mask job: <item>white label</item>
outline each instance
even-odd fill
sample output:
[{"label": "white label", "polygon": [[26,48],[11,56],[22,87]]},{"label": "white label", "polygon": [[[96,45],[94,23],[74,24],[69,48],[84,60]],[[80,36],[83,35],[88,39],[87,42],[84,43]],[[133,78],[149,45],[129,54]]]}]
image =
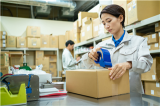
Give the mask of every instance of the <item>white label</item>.
[{"label": "white label", "polygon": [[5,39],[5,35],[2,35],[2,39]]},{"label": "white label", "polygon": [[6,44],[3,44],[3,47],[6,47]]},{"label": "white label", "polygon": [[152,74],[152,79],[155,80],[156,79],[154,74],[153,76]]},{"label": "white label", "polygon": [[34,46],[36,46],[36,43],[31,44]]},{"label": "white label", "polygon": [[127,11],[131,11],[131,7],[127,9],[129,10]]},{"label": "white label", "polygon": [[136,6],[136,1],[133,1],[133,7]]},{"label": "white label", "polygon": [[156,38],[156,34],[152,34],[152,38]]},{"label": "white label", "polygon": [[47,44],[47,42],[44,42],[44,44]]},{"label": "white label", "polygon": [[76,38],[76,33],[75,36]]},{"label": "white label", "polygon": [[85,32],[82,32],[82,36],[85,36]]},{"label": "white label", "polygon": [[156,22],[155,27],[159,27],[159,23],[157,23]]},{"label": "white label", "polygon": [[6,33],[7,32],[3,31],[3,35],[6,35]]},{"label": "white label", "polygon": [[24,46],[24,43],[21,43],[21,46]]},{"label": "white label", "polygon": [[3,40],[3,43],[6,43],[6,40]]},{"label": "white label", "polygon": [[90,26],[88,26],[87,29],[88,32],[90,30]]},{"label": "white label", "polygon": [[151,94],[154,95],[154,90],[151,90]]},{"label": "white label", "polygon": [[74,40],[77,41],[77,39]]},{"label": "white label", "polygon": [[85,23],[83,21],[83,26],[85,26]]},{"label": "white label", "polygon": [[160,31],[159,33],[159,38],[160,36]]},{"label": "white label", "polygon": [[158,47],[158,43],[155,43],[155,47]]},{"label": "white label", "polygon": [[95,26],[94,29],[95,32],[98,31],[98,26]]},{"label": "white label", "polygon": [[74,29],[76,30],[76,26]]},{"label": "white label", "polygon": [[148,46],[149,48],[150,50],[150,45]]},{"label": "white label", "polygon": [[160,87],[160,85],[157,81],[156,83],[156,87]]}]

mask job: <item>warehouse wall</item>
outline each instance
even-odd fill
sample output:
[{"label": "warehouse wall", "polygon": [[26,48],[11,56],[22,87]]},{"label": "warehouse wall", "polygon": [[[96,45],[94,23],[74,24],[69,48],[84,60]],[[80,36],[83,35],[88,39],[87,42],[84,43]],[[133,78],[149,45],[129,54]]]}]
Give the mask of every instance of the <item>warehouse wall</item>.
[{"label": "warehouse wall", "polygon": [[20,36],[26,36],[26,30],[27,26],[39,26],[41,29],[41,34],[47,34],[60,35],[64,35],[66,31],[67,30],[71,30],[73,26],[73,22],[62,21],[46,20],[38,19],[34,19],[20,18],[10,17],[0,16],[1,20],[0,25],[1,23],[1,29],[0,29],[1,31],[5,31],[9,34],[7,35]]}]

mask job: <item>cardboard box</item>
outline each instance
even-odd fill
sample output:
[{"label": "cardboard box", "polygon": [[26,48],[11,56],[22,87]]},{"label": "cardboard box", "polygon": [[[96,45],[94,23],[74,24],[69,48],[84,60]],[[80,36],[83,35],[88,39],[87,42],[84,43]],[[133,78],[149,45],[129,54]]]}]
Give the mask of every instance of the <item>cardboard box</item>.
[{"label": "cardboard box", "polygon": [[41,35],[41,47],[44,48],[49,48],[50,44],[49,46],[49,39],[50,35]]},{"label": "cardboard box", "polygon": [[16,47],[16,36],[7,36],[7,47]]},{"label": "cardboard box", "polygon": [[9,66],[9,55],[7,53],[3,52],[1,54],[0,60],[1,58],[1,66]]},{"label": "cardboard box", "polygon": [[26,33],[27,31],[26,36],[29,37],[40,37],[40,27],[34,26],[27,26],[27,30]]},{"label": "cardboard box", "polygon": [[75,21],[73,24],[73,33],[80,33],[81,29],[79,26],[79,21]]},{"label": "cardboard box", "polygon": [[74,33],[73,40],[75,44],[80,43],[80,33]]},{"label": "cardboard box", "polygon": [[28,66],[33,69],[32,70],[36,69],[36,68],[35,64],[34,66]]},{"label": "cardboard box", "polygon": [[57,69],[50,69],[49,73],[52,74],[52,77],[57,77]]},{"label": "cardboard box", "polygon": [[98,13],[94,12],[79,12],[78,15],[79,27],[83,26],[82,25],[82,19],[86,17],[97,18],[98,18]]},{"label": "cardboard box", "polygon": [[159,43],[159,38],[158,33],[156,33],[148,35],[148,44],[157,43]]},{"label": "cardboard box", "polygon": [[43,67],[42,70],[47,72],[48,70],[49,72],[49,58],[48,57],[44,57],[42,58],[37,58],[36,61],[36,66],[41,65],[42,63]]},{"label": "cardboard box", "polygon": [[97,19],[94,19],[93,22],[93,37],[95,37],[99,36],[99,33],[101,21],[98,17]]},{"label": "cardboard box", "polygon": [[159,50],[159,43],[155,43],[147,45],[149,46],[149,50]]},{"label": "cardboard box", "polygon": [[117,95],[123,94],[130,93],[129,75],[129,71],[125,71],[127,72],[120,78],[114,81],[109,78],[109,73],[110,71],[106,69],[83,69],[79,70],[67,70],[66,73],[66,90],[69,92],[75,93],[79,94],[96,98],[100,98]]},{"label": "cardboard box", "polygon": [[14,53],[11,52],[10,55],[10,66],[17,65],[23,66],[23,53],[18,53],[20,52]]},{"label": "cardboard box", "polygon": [[26,45],[26,37],[17,37],[17,48],[24,47],[25,49]]},{"label": "cardboard box", "polygon": [[65,47],[65,42],[66,44],[65,40],[65,36],[63,35],[59,35],[59,49],[64,49]]},{"label": "cardboard box", "polygon": [[157,22],[155,25],[155,32],[159,32],[160,30],[160,22]]},{"label": "cardboard box", "polygon": [[101,40],[104,41],[109,39],[113,37],[108,37]]},{"label": "cardboard box", "polygon": [[0,39],[6,39],[7,34],[8,33],[4,31],[0,31]]},{"label": "cardboard box", "polygon": [[85,27],[82,27],[81,33],[80,36],[81,42],[86,41],[86,36]]},{"label": "cardboard box", "polygon": [[44,56],[49,58],[49,62],[57,62],[57,55],[46,55]]},{"label": "cardboard box", "polygon": [[[156,8],[159,7],[159,3],[158,2],[160,1],[153,1],[147,0],[149,1],[136,0],[132,0],[131,2],[127,4],[128,12],[128,23],[129,25],[139,21],[141,21],[148,18],[152,17],[159,14],[159,10]],[[147,14],[143,14],[146,12],[147,12]],[[144,8],[145,7],[147,8]]]},{"label": "cardboard box", "polygon": [[147,73],[142,73],[141,76],[141,80],[148,81],[159,81],[160,77],[160,66],[159,68],[160,64],[160,57],[155,57],[157,58],[153,58],[153,63],[151,68],[150,71],[146,72]]},{"label": "cardboard box", "polygon": [[35,51],[35,59],[39,58],[43,58],[44,56],[44,51]]},{"label": "cardboard box", "polygon": [[66,43],[69,39],[70,41],[70,31],[66,31],[65,36],[65,41]]},{"label": "cardboard box", "polygon": [[27,40],[27,47],[30,48],[40,48],[41,46],[41,38],[32,38],[28,37]]},{"label": "cardboard box", "polygon": [[0,66],[0,70],[1,74],[0,77],[4,75],[9,73],[9,66],[2,66],[1,68]]},{"label": "cardboard box", "polygon": [[7,40],[2,40],[4,39],[1,40],[0,38],[0,47],[6,47],[6,44]]},{"label": "cardboard box", "polygon": [[49,68],[52,69],[57,69],[57,63],[55,62],[50,62],[49,64]]},{"label": "cardboard box", "polygon": [[145,88],[145,94],[148,95],[159,97],[160,97],[160,82],[146,81],[144,82]]},{"label": "cardboard box", "polygon": [[50,45],[49,47],[52,48],[58,48],[59,41],[59,37],[57,36],[50,36],[49,40],[50,38],[50,43],[49,41]]}]

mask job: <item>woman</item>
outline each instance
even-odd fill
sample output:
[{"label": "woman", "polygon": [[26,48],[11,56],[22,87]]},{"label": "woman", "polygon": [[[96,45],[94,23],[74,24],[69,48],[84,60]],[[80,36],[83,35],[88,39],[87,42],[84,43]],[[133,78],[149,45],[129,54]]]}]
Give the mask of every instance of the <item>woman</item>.
[{"label": "woman", "polygon": [[143,88],[141,82],[141,73],[143,73],[149,71],[152,65],[153,61],[152,57],[151,57],[147,43],[147,39],[144,38],[139,36],[134,35],[130,35],[126,32],[128,31],[123,30],[125,19],[125,12],[123,8],[117,5],[112,4],[105,7],[101,12],[100,17],[104,26],[104,28],[109,31],[108,32],[112,34],[112,38],[109,39],[105,41],[101,42],[93,49],[88,53],[83,55],[82,58],[83,62],[87,68],[91,68],[94,64],[93,64],[95,59],[96,61],[98,57],[97,51],[102,47],[112,48],[113,49],[109,49],[110,55],[111,53],[112,70],[109,75],[110,79],[114,80],[119,78],[127,71],[125,70],[129,70],[130,87],[130,91],[133,92],[143,93]]}]

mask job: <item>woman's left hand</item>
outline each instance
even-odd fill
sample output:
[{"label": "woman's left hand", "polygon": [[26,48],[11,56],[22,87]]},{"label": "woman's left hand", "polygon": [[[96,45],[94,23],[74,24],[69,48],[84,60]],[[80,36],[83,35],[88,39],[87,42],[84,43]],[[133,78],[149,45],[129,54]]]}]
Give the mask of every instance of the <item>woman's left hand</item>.
[{"label": "woman's left hand", "polygon": [[132,67],[132,63],[130,62],[126,62],[124,63],[120,63],[115,65],[112,69],[109,75],[111,80],[112,78],[114,80],[121,77],[126,71],[126,70],[131,68]]}]

